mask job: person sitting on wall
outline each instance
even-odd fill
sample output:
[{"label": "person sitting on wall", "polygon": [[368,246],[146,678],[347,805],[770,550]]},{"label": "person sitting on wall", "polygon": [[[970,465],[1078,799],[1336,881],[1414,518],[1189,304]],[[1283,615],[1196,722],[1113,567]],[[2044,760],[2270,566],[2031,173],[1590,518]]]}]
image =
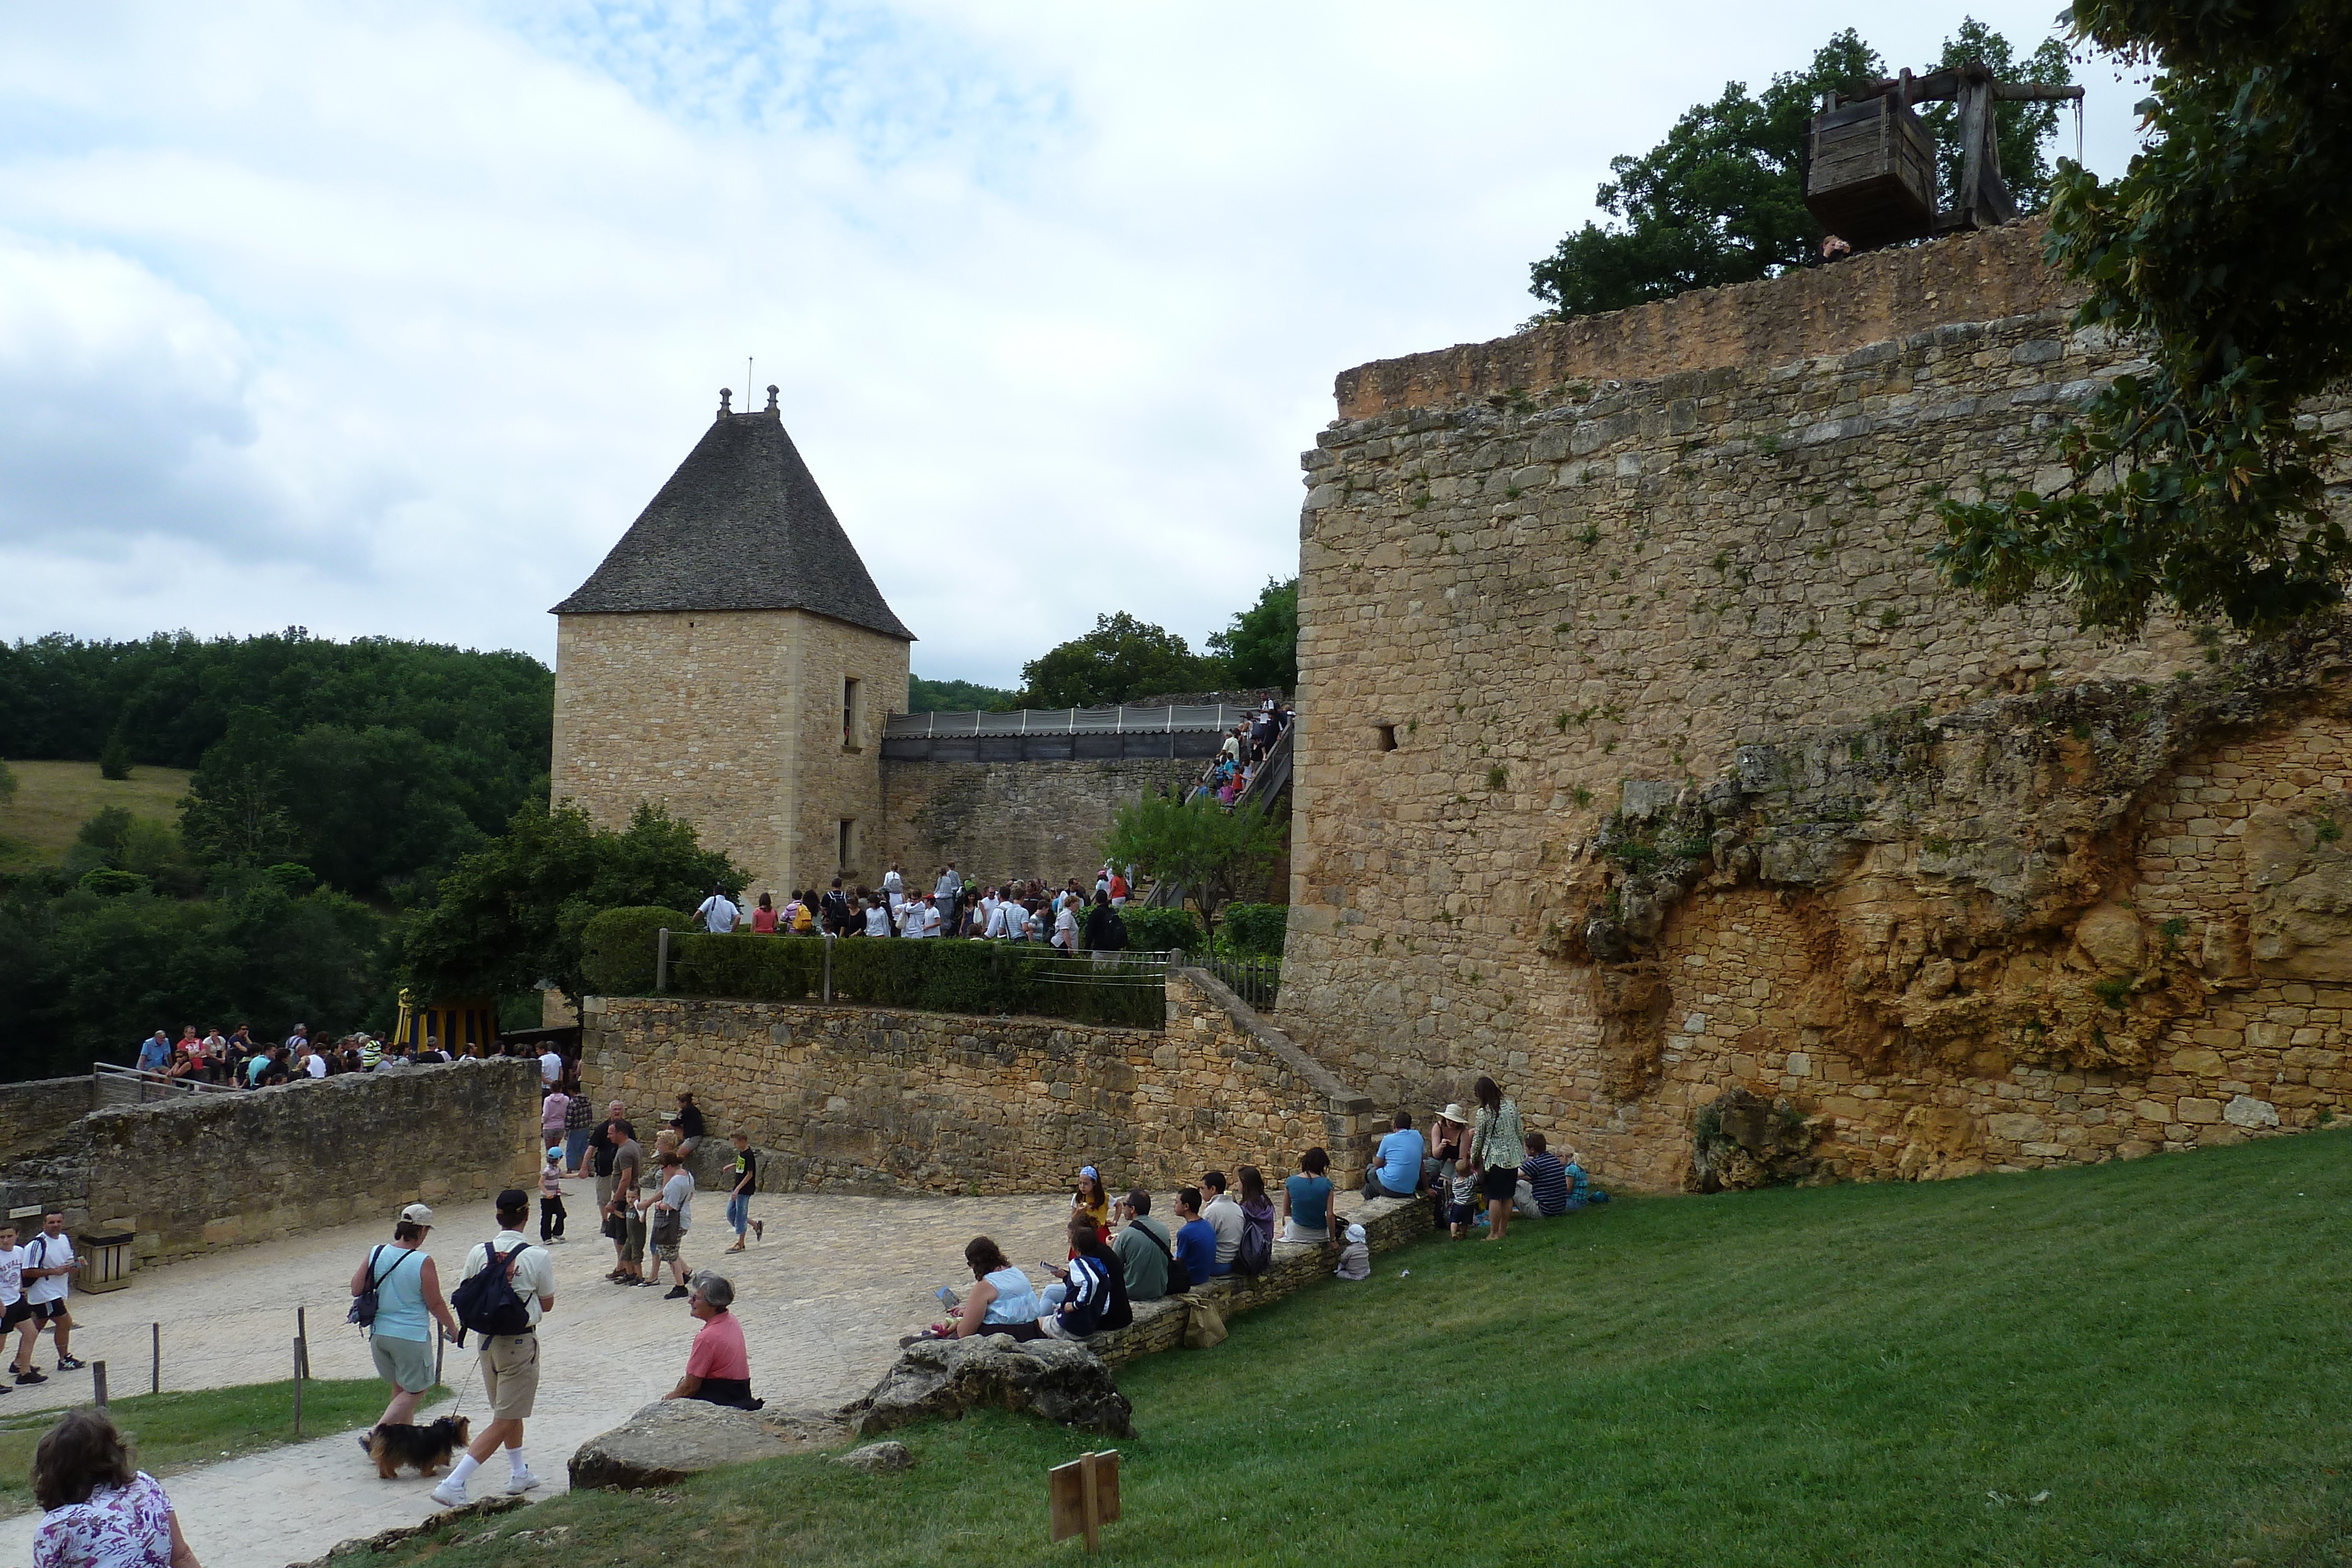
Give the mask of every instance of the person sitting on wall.
[{"label": "person sitting on wall", "polygon": [[1094,1333],[1128,1327],[1133,1322],[1121,1262],[1085,1215],[1073,1213],[1067,1227],[1070,1252],[1067,1268],[1055,1270],[1060,1279],[1041,1294],[1049,1311],[1038,1322],[1045,1335],[1060,1339],[1083,1339]]},{"label": "person sitting on wall", "polygon": [[1192,1186],[1180,1188],[1175,1196],[1175,1213],[1179,1227],[1175,1238],[1176,1255],[1184,1262],[1189,1275],[1196,1285],[1204,1283],[1214,1275],[1218,1241],[1216,1229],[1201,1217],[1201,1191]]},{"label": "person sitting on wall", "polygon": [[[1034,1287],[1019,1269],[1010,1264],[995,1242],[982,1235],[968,1243],[963,1254],[976,1282],[961,1301],[949,1303],[947,1321],[932,1325],[928,1333],[933,1338],[960,1338],[983,1334],[1005,1333],[1019,1343],[1043,1338],[1045,1333],[1036,1321],[1045,1309]],[[943,1286],[942,1298],[950,1294]]]},{"label": "person sitting on wall", "polygon": [[763,1407],[764,1401],[751,1396],[748,1351],[740,1322],[730,1313],[733,1289],[730,1281],[705,1270],[693,1275],[688,1301],[688,1312],[700,1324],[691,1346],[684,1375],[663,1400],[698,1400],[734,1408],[755,1411]]},{"label": "person sitting on wall", "polygon": [[1118,1218],[1124,1223],[1111,1245],[1120,1263],[1129,1301],[1148,1301],[1160,1299],[1167,1294],[1173,1248],[1172,1239],[1163,1226],[1149,1218],[1151,1203],[1149,1193],[1137,1188],[1121,1198],[1117,1206]]},{"label": "person sitting on wall", "polygon": [[1300,1172],[1285,1180],[1282,1190],[1284,1227],[1280,1239],[1286,1241],[1325,1243],[1332,1239],[1333,1185],[1325,1174],[1328,1166],[1328,1154],[1318,1146],[1306,1151],[1299,1158]]},{"label": "person sitting on wall", "polygon": [[1392,1130],[1381,1138],[1372,1161],[1368,1165],[1363,1194],[1366,1198],[1409,1197],[1420,1191],[1425,1146],[1421,1134],[1413,1129],[1411,1113],[1400,1109],[1392,1119]]}]

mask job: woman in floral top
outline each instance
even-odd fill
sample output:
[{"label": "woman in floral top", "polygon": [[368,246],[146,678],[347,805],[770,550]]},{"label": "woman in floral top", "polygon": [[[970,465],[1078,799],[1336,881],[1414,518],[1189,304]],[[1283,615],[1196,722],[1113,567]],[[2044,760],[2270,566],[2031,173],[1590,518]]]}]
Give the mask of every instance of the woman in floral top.
[{"label": "woman in floral top", "polygon": [[1515,1200],[1519,1167],[1527,1156],[1521,1124],[1515,1103],[1504,1097],[1493,1079],[1482,1076],[1475,1082],[1475,1093],[1479,1104],[1470,1153],[1474,1162],[1482,1172],[1481,1189],[1489,1207],[1489,1241],[1504,1239]]},{"label": "woman in floral top", "polygon": [[94,1409],[70,1411],[41,1438],[36,1452],[32,1480],[36,1500],[47,1511],[34,1540],[33,1568],[200,1568],[185,1541],[167,1495],[152,1478],[131,1468],[129,1453],[108,1416]]}]

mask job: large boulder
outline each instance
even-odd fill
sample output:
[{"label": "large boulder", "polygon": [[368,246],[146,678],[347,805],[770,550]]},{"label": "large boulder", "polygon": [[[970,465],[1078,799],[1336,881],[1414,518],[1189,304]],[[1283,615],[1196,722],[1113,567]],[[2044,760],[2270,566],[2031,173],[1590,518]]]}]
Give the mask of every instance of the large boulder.
[{"label": "large boulder", "polygon": [[641,1408],[628,1421],[583,1443],[571,1458],[569,1468],[572,1487],[632,1490],[663,1485],[709,1469],[773,1458],[793,1451],[792,1446],[770,1431],[755,1415],[695,1399],[656,1402]]},{"label": "large boulder", "polygon": [[1081,1344],[1051,1340],[1017,1343],[1007,1335],[991,1334],[959,1340],[925,1340],[909,1344],[869,1395],[845,1413],[859,1437],[871,1437],[919,1420],[960,1417],[970,1409],[1001,1409],[1034,1414],[1064,1425],[1118,1437],[1133,1437],[1130,1404],[1118,1391],[1105,1361]]}]

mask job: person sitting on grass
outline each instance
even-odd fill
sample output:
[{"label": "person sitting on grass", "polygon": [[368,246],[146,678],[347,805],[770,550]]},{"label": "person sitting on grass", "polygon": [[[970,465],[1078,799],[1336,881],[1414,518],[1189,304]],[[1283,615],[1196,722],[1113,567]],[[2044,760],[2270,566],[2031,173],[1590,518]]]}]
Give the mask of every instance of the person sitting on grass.
[{"label": "person sitting on grass", "polygon": [[732,1285],[728,1280],[704,1270],[692,1277],[688,1312],[701,1323],[691,1346],[686,1370],[676,1387],[663,1396],[663,1400],[697,1400],[744,1410],[762,1409],[764,1401],[753,1397],[750,1391],[748,1352],[740,1322],[731,1314]]},{"label": "person sitting on grass", "polygon": [[1060,1280],[1047,1287],[1041,1297],[1050,1311],[1039,1320],[1039,1325],[1051,1338],[1083,1339],[1096,1333],[1128,1327],[1133,1321],[1120,1261],[1084,1215],[1072,1215],[1068,1227],[1070,1256],[1067,1269],[1055,1270]]},{"label": "person sitting on grass", "polygon": [[947,1321],[930,1326],[930,1338],[961,1338],[982,1334],[1003,1333],[1021,1343],[1045,1336],[1036,1320],[1046,1309],[1024,1274],[1007,1260],[998,1245],[983,1235],[969,1242],[963,1253],[976,1282],[961,1302],[949,1305]]},{"label": "person sitting on grass", "polygon": [[1213,1276],[1218,1238],[1214,1228],[1201,1215],[1201,1189],[1189,1186],[1179,1189],[1175,1196],[1175,1214],[1179,1228],[1175,1239],[1175,1250],[1196,1286],[1205,1283]]},{"label": "person sitting on grass", "polygon": [[[1528,1153],[1520,1172],[1528,1181],[1538,1213],[1546,1217],[1559,1217],[1584,1206],[1581,1192],[1571,1194],[1569,1164],[1549,1152],[1547,1136],[1539,1133],[1529,1133],[1525,1141]],[[1577,1172],[1577,1186],[1581,1186],[1582,1172]]]}]

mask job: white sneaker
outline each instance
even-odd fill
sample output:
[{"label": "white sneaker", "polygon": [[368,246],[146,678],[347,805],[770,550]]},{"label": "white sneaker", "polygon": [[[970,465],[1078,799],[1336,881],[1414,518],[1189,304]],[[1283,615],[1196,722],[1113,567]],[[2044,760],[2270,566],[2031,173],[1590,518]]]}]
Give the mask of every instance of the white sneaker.
[{"label": "white sneaker", "polygon": [[526,1467],[521,1472],[511,1476],[506,1490],[509,1495],[525,1493],[539,1487],[541,1483],[540,1479]]},{"label": "white sneaker", "polygon": [[433,1500],[446,1507],[455,1508],[466,1506],[468,1500],[464,1487],[452,1478],[443,1479],[430,1493]]}]

